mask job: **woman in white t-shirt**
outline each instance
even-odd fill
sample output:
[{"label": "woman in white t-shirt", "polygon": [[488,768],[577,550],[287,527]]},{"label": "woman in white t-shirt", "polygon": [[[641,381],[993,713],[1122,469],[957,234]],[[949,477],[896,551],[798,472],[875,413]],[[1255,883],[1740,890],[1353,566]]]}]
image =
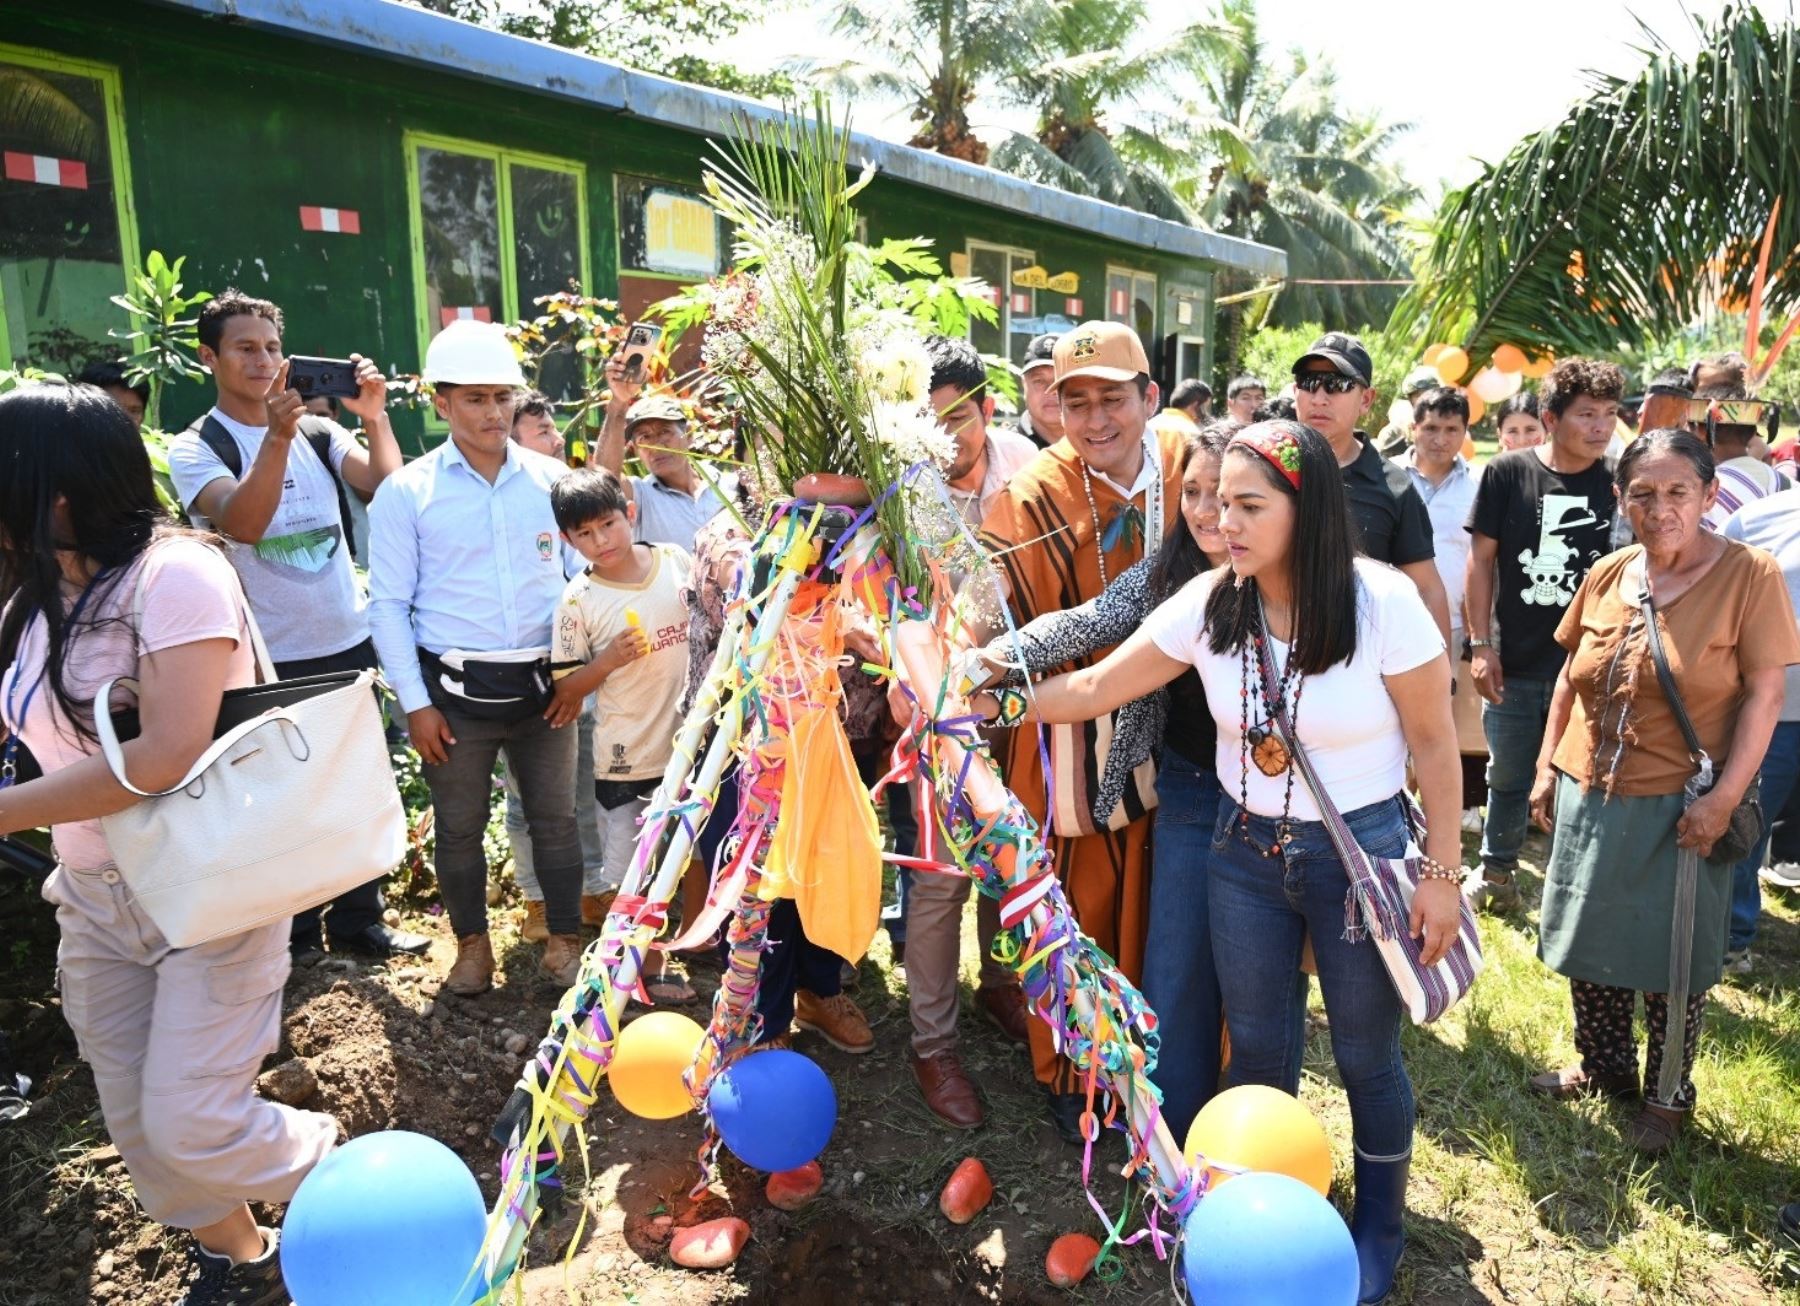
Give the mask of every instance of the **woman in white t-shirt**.
[{"label": "woman in white t-shirt", "polygon": [[[1039,684],[1032,712],[1046,722],[1091,719],[1197,668],[1218,728],[1217,771],[1225,795],[1213,833],[1208,888],[1213,950],[1232,1042],[1229,1081],[1298,1090],[1302,1051],[1294,1032],[1306,988],[1293,982],[1307,936],[1312,937],[1337,1065],[1352,1109],[1357,1201],[1352,1227],[1362,1269],[1361,1301],[1379,1301],[1390,1289],[1403,1242],[1401,1223],[1415,1111],[1398,1044],[1402,1008],[1373,941],[1345,939],[1349,880],[1308,786],[1270,725],[1285,710],[1326,792],[1365,852],[1398,858],[1409,842],[1401,794],[1411,753],[1427,819],[1428,877],[1417,893],[1410,927],[1430,965],[1454,942],[1459,925],[1460,777],[1444,642],[1409,578],[1358,556],[1337,460],[1323,437],[1296,422],[1259,423],[1233,437],[1222,461],[1220,493],[1231,568],[1202,574],[1155,611],[1140,630],[1098,665]],[[1266,689],[1258,661],[1265,643],[1276,674]]]},{"label": "woman in white t-shirt", "polygon": [[[141,734],[122,745],[126,771],[137,787],[156,792],[177,784],[207,747],[225,689],[252,684],[255,674],[241,589],[229,562],[202,536],[175,528],[159,505],[145,448],[125,412],[94,387],[42,383],[0,396],[0,593],[12,595],[0,622],[0,719],[40,763],[43,778],[11,783],[20,752],[12,745],[0,784],[0,834],[51,826],[58,864],[41,891],[58,915],[62,1007],[92,1072],[107,1128],[150,1218],[194,1232],[196,1271],[182,1302],[272,1301],[282,1287],[274,1233],[258,1227],[247,1202],[284,1202],[337,1140],[332,1118],[262,1100],[253,1088],[263,1058],[279,1045],[282,989],[290,967],[286,918],[192,948],[172,950],[121,879],[99,820],[139,801],[117,782],[95,739],[92,701],[105,680],[136,677]],[[141,584],[142,618],[132,615]]]}]

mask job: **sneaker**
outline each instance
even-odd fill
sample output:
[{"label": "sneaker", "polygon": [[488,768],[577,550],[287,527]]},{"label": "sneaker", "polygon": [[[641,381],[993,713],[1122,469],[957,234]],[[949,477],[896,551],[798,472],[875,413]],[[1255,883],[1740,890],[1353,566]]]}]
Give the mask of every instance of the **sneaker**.
[{"label": "sneaker", "polygon": [[1470,807],[1463,810],[1461,826],[1464,833],[1478,835],[1483,832],[1483,821],[1481,810],[1477,807]]},{"label": "sneaker", "polygon": [[1748,976],[1753,973],[1754,961],[1750,948],[1746,948],[1726,951],[1724,959],[1724,972],[1729,975]]},{"label": "sneaker", "polygon": [[197,1243],[193,1244],[193,1273],[186,1290],[177,1306],[274,1306],[289,1300],[280,1271],[277,1232],[270,1229],[261,1229],[266,1246],[263,1255],[252,1261],[235,1264],[228,1257],[210,1252]]},{"label": "sneaker", "polygon": [[1777,862],[1760,870],[1759,877],[1762,882],[1782,889],[1800,890],[1800,865],[1793,862]]},{"label": "sneaker", "polygon": [[817,1033],[838,1050],[853,1054],[865,1054],[874,1047],[874,1037],[865,1015],[851,997],[842,993],[824,999],[806,990],[802,989],[797,991],[793,1023],[797,1028]]},{"label": "sneaker", "polygon": [[520,936],[523,941],[533,943],[543,943],[549,937],[544,903],[540,900],[526,899],[525,904],[525,912],[524,919],[520,927]]},{"label": "sneaker", "polygon": [[1479,868],[1471,868],[1466,874],[1463,886],[1464,895],[1474,909],[1502,913],[1514,912],[1522,908],[1522,898],[1514,875],[1508,873],[1495,877]]}]

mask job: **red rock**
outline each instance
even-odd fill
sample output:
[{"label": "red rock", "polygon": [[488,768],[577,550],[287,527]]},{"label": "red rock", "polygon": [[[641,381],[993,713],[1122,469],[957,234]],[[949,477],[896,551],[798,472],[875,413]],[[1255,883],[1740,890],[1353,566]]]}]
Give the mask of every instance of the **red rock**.
[{"label": "red rock", "polygon": [[994,1191],[991,1179],[983,1163],[970,1156],[961,1162],[945,1184],[940,1196],[940,1210],[952,1223],[960,1225],[969,1223],[991,1201]]},{"label": "red rock", "polygon": [[750,1235],[749,1225],[738,1217],[724,1217],[676,1230],[670,1244],[670,1255],[676,1264],[692,1269],[721,1269],[733,1264]]},{"label": "red rock", "polygon": [[1099,1254],[1100,1246],[1093,1237],[1081,1233],[1070,1233],[1057,1238],[1052,1244],[1046,1256],[1046,1275],[1056,1287],[1074,1288],[1087,1276]]},{"label": "red rock", "polygon": [[795,1169],[771,1174],[766,1184],[765,1194],[770,1204],[784,1211],[800,1210],[820,1192],[823,1183],[822,1168],[814,1161]]}]

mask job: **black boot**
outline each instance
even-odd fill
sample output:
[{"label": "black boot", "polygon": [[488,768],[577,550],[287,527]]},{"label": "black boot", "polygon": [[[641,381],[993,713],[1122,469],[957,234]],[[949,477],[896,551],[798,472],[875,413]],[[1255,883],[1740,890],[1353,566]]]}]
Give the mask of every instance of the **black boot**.
[{"label": "black boot", "polygon": [[1382,1302],[1390,1292],[1404,1245],[1403,1217],[1411,1154],[1399,1160],[1370,1160],[1357,1151],[1354,1158],[1355,1206],[1350,1226],[1360,1265],[1359,1305]]}]

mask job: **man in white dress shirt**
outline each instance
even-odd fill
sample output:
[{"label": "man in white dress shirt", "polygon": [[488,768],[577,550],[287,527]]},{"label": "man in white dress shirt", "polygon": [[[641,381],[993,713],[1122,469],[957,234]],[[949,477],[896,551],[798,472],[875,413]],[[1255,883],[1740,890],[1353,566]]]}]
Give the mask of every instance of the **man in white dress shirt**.
[{"label": "man in white dress shirt", "polygon": [[491,988],[495,963],[486,922],[486,862],[482,840],[491,806],[493,768],[502,750],[523,801],[549,928],[540,973],[566,987],[579,973],[582,860],[573,802],[577,732],[553,728],[547,719],[551,625],[566,582],[564,553],[550,503],[550,488],[568,468],[509,439],[517,394],[526,383],[500,326],[461,319],[447,326],[428,347],[423,379],[434,386],[434,407],[451,429],[446,442],[385,480],[371,508],[370,622],[384,671],[399,700],[435,806],[435,873],[459,946],[445,988],[466,997]]}]

